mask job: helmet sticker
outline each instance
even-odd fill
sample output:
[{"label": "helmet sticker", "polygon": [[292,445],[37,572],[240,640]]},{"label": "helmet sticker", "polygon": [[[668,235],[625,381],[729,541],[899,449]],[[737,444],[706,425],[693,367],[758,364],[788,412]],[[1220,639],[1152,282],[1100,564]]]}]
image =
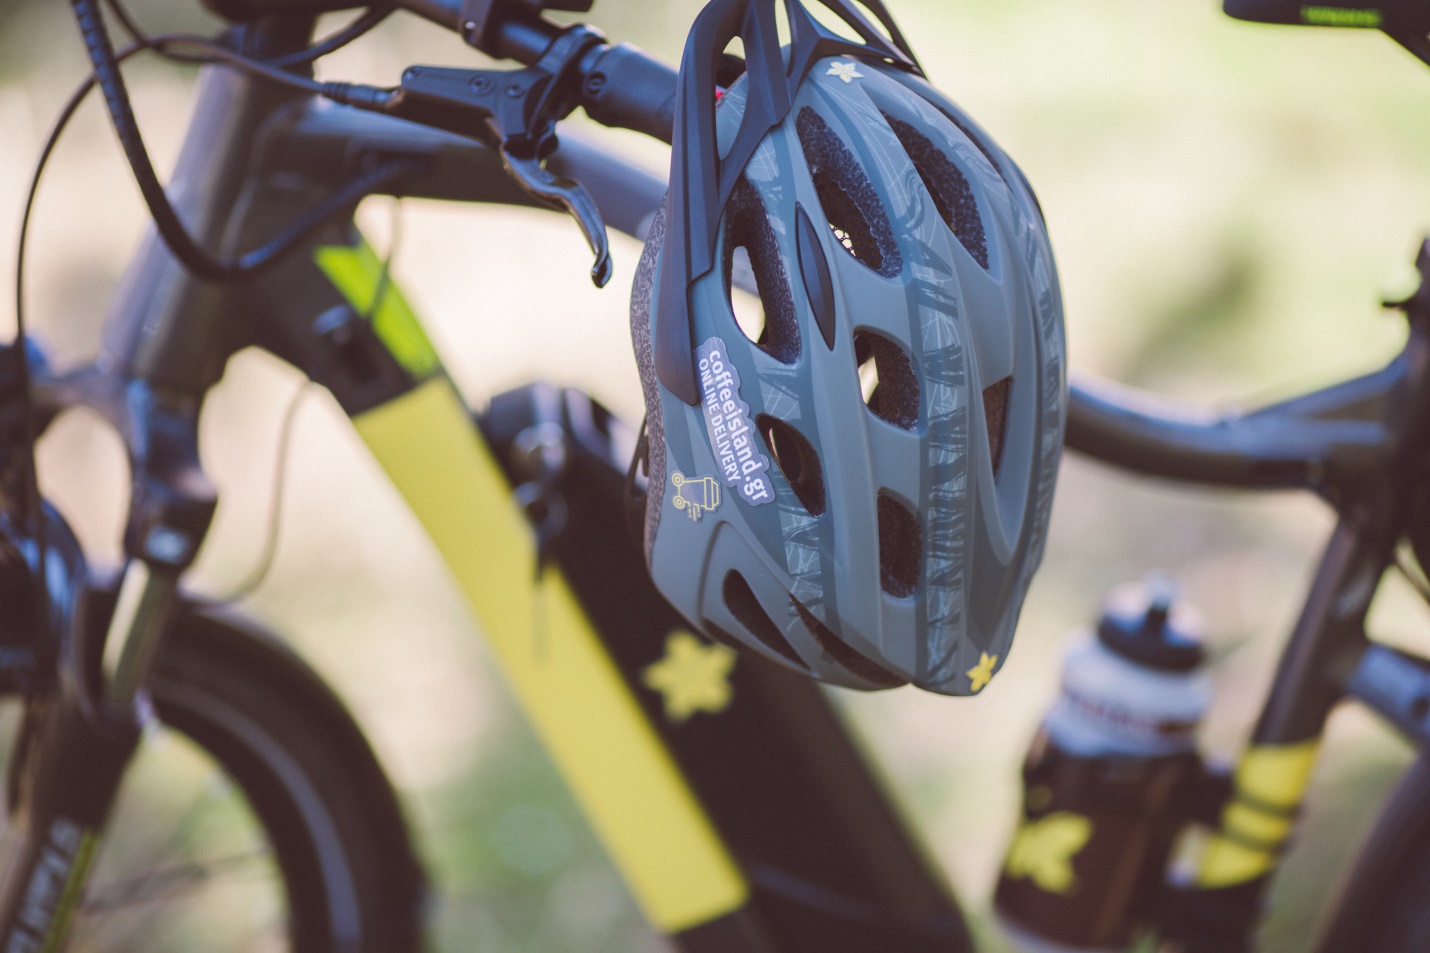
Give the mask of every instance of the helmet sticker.
[{"label": "helmet sticker", "polygon": [[712,477],[707,476],[695,478],[687,477],[678,471],[674,471],[670,480],[676,491],[672,498],[673,504],[677,510],[684,510],[693,522],[699,522],[705,511],[717,509],[721,501],[721,490],[717,481]]},{"label": "helmet sticker", "polygon": [[711,337],[696,348],[701,395],[701,404],[713,453],[725,484],[736,489],[747,504],[754,506],[775,502],[773,487],[768,476],[769,460],[759,449],[755,428],[746,403],[740,397],[741,380],[720,337]]},{"label": "helmet sticker", "polygon": [[850,84],[855,79],[862,79],[864,75],[857,71],[855,62],[833,62],[828,69],[826,75],[835,76],[846,84]]}]

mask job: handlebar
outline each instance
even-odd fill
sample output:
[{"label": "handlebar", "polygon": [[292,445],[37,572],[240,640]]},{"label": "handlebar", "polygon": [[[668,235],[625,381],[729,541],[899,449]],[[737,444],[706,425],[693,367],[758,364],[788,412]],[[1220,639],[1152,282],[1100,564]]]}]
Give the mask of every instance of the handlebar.
[{"label": "handlebar", "polygon": [[[591,47],[579,62],[575,103],[603,125],[635,130],[667,143],[671,142],[677,72],[630,45],[598,43]],[[396,0],[396,6],[461,35],[469,44],[498,59],[511,60],[528,67],[535,64],[568,27],[543,18],[537,4],[513,0]],[[228,20],[244,22],[275,15],[310,15],[365,6],[364,0],[202,0],[208,8]]]},{"label": "handlebar", "polygon": [[653,59],[629,44],[596,47],[591,56],[589,70],[582,64],[584,75],[580,103],[590,118],[605,125],[636,130],[668,144],[672,142],[677,74],[675,70]]},{"label": "handlebar", "polygon": [[[670,144],[672,137],[677,71],[629,44],[598,44],[592,47],[578,64],[579,79],[577,101],[590,117],[603,125],[631,129]],[[463,20],[464,0],[400,0],[400,7],[460,33],[468,43],[497,58],[511,60],[528,67],[537,63],[560,35],[569,28],[543,18],[534,8],[515,5],[512,13],[493,18],[485,25]]]},{"label": "handlebar", "polygon": [[[1314,394],[1248,413],[1190,414],[1148,401],[1148,395],[1084,380],[1074,380],[1069,393],[1068,447],[1117,466],[1150,475],[1205,484],[1247,488],[1320,488],[1322,492],[1358,485],[1383,469],[1393,444],[1384,421],[1394,395],[1404,395],[1410,371],[1403,357],[1382,370]],[[629,45],[595,45],[578,65],[581,81],[577,101],[593,119],[606,125],[633,129],[670,143],[677,73]],[[472,36],[473,25],[460,23],[462,7],[482,0],[398,0],[405,8],[462,32],[469,42],[490,54],[530,65],[538,61],[566,28],[541,18],[530,6],[527,15],[505,18],[485,37]]]},{"label": "handlebar", "polygon": [[[1383,470],[1397,443],[1387,429],[1388,405],[1427,385],[1402,357],[1377,372],[1298,399],[1248,413],[1190,414],[1148,402],[1147,395],[1082,380],[1073,381],[1069,395],[1068,447],[1122,468],[1180,481],[1250,488],[1317,488],[1326,493],[1361,485]],[[629,44],[592,44],[574,66],[567,100],[604,125],[632,129],[670,143],[678,73]],[[569,28],[541,17],[538,3],[521,0],[395,0],[401,8],[461,34],[469,44],[495,57],[533,66]],[[363,5],[349,0],[204,0],[212,6],[270,13],[338,9]],[[485,16],[484,24],[464,19],[464,10],[471,16]]]}]

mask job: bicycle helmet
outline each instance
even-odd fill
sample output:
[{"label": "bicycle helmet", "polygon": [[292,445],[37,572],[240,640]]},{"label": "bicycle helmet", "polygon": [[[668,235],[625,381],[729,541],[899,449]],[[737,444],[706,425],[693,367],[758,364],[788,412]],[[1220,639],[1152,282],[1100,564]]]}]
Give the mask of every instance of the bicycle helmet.
[{"label": "bicycle helmet", "polygon": [[[713,638],[750,648],[825,682],[867,689],[908,683],[955,696],[979,691],[1005,659],[1026,588],[1042,554],[1063,437],[1066,397],[1063,309],[1048,237],[1035,197],[1016,166],[965,114],[926,83],[911,52],[879,0],[863,0],[882,32],[848,0],[822,0],[859,38],[837,36],[794,0],[784,0],[790,42],[780,45],[774,0],[715,0],[700,13],[687,42],[680,73],[669,192],[639,261],[631,322],[647,408],[648,480],[644,530],[647,561],[658,588],[694,625]],[[732,304],[732,277],[747,255],[764,313],[763,327],[743,330]],[[717,94],[723,51],[737,34],[746,52],[746,73]]]}]

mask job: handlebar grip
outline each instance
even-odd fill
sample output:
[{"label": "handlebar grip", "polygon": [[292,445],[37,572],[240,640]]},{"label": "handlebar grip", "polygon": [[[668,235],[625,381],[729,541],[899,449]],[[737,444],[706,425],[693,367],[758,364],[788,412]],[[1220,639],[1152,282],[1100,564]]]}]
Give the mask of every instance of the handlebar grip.
[{"label": "handlebar grip", "polygon": [[581,93],[581,104],[590,117],[605,125],[635,130],[668,143],[672,141],[677,78],[677,71],[651,58],[634,46],[623,44],[601,47],[587,70]]}]

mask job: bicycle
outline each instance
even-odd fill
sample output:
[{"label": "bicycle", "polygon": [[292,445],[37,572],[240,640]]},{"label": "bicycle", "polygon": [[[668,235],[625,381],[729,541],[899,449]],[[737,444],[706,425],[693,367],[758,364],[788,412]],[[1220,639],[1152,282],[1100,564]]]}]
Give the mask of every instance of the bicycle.
[{"label": "bicycle", "polygon": [[[46,568],[46,640],[14,655],[11,682],[29,701],[12,793],[11,856],[0,912],[9,944],[57,944],[79,895],[96,836],[145,722],[145,685],[161,718],[192,734],[249,795],[279,858],[295,947],[397,949],[415,942],[422,884],[388,785],[349,716],[290,655],[175,594],[214,508],[194,446],[197,408],[236,345],[254,342],[293,362],[335,395],[459,575],[528,711],[655,927],[686,949],[970,948],[962,916],[815,686],[782,670],[700,644],[649,586],[623,510],[633,436],[585,396],[535,387],[500,398],[474,426],[414,316],[349,221],[321,217],[284,237],[306,253],[274,260],[269,275],[219,294],[197,281],[152,237],[114,314],[124,378],[101,367],[55,377],[23,350],[11,351],[8,393],[32,391],[39,427],[68,405],[99,408],[130,437],[136,480],[127,540],[132,559],[114,596],[86,584],[83,555],[52,512],[38,531],[24,453],[29,414],[12,419],[6,475],[12,579],[24,591],[38,561]],[[1406,354],[1381,372],[1252,414],[1196,423],[1141,410],[1118,395],[1075,389],[1068,442],[1093,457],[1141,472],[1212,485],[1315,488],[1343,512],[1246,763],[1290,744],[1302,766],[1331,705],[1343,695],[1359,698],[1417,740],[1425,733],[1425,675],[1417,659],[1365,642],[1359,624],[1392,545],[1423,503],[1418,488],[1430,303],[1420,294],[1405,303],[1412,330]],[[570,140],[547,159],[546,171],[586,185],[593,203],[519,153],[512,141],[551,129],[499,114],[485,95],[512,78],[486,70],[411,72],[404,84],[428,97],[437,125],[485,114],[509,123],[484,143],[390,118],[318,106],[313,99],[214,67],[200,111],[225,122],[192,138],[176,176],[209,247],[251,248],[298,206],[340,211],[371,191],[526,205],[555,197],[581,221],[603,273],[599,221],[638,235],[660,201],[665,183]],[[413,0],[410,10],[464,32],[474,45],[528,64],[529,89],[564,88],[597,119],[668,137],[674,72],[578,27],[564,31],[541,17],[541,4],[455,4]],[[1401,949],[1414,914],[1426,772],[1409,773],[1328,936],[1326,948]],[[1186,896],[1183,943],[1244,944],[1280,844],[1261,844],[1254,876]],[[233,47],[187,47],[235,61],[306,55],[311,20],[277,15],[241,32]],[[270,723],[268,748],[220,719],[225,704]],[[224,8],[245,17],[282,11],[278,0],[251,0]],[[302,790],[316,791],[339,845],[303,806]],[[674,678],[688,661],[730,681]],[[712,489],[691,484],[688,506],[713,504]],[[322,92],[357,103],[376,94],[351,87]],[[1303,791],[1294,789],[1276,811],[1292,813]],[[1256,810],[1255,791],[1225,801]]]}]

